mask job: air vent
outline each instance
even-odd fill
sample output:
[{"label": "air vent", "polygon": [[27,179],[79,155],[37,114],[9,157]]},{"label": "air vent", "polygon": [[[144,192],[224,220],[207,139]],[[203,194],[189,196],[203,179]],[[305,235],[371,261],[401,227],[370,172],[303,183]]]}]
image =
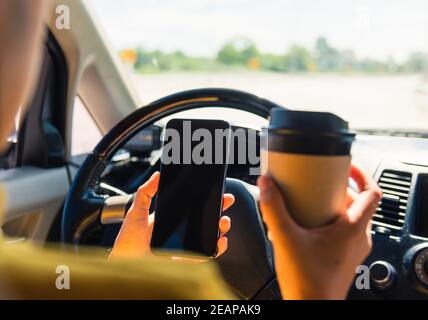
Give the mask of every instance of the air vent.
[{"label": "air vent", "polygon": [[376,212],[373,217],[373,230],[377,233],[382,233],[394,237],[400,237],[406,215],[412,176],[411,173],[388,170],[383,171],[378,183],[383,192],[383,195]]}]

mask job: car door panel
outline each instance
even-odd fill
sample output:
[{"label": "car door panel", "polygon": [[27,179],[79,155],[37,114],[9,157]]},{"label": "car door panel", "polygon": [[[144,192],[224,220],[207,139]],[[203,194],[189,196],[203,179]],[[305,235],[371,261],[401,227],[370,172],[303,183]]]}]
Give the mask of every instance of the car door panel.
[{"label": "car door panel", "polygon": [[32,167],[23,167],[16,169],[12,169],[0,171],[0,188],[3,200],[0,210],[0,214],[3,232],[6,237],[22,238],[41,241],[45,241],[49,233],[51,227],[55,219],[62,208],[65,197],[69,187],[69,178],[65,167],[52,169],[43,169]]}]

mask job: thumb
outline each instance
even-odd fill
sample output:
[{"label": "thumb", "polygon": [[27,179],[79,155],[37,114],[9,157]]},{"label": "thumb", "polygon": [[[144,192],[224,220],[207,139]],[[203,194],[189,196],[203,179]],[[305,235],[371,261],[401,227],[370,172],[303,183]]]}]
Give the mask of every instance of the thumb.
[{"label": "thumb", "polygon": [[155,172],[150,178],[150,179],[141,186],[140,186],[135,195],[135,197],[130,209],[127,214],[125,219],[125,223],[132,223],[142,221],[147,224],[149,219],[149,210],[151,205],[152,199],[156,193],[158,189],[160,175],[159,172]]},{"label": "thumb", "polygon": [[282,194],[273,179],[265,175],[259,178],[257,183],[260,189],[260,206],[264,220],[271,233],[274,238],[282,237],[293,233],[300,228],[299,227],[290,215],[288,210],[284,202]]},{"label": "thumb", "polygon": [[127,214],[114,244],[110,257],[125,257],[130,258],[143,256],[150,251],[151,230],[152,226],[150,223],[149,211],[152,198],[157,192],[159,181],[159,172],[153,174],[149,180],[138,189],[132,205]]}]

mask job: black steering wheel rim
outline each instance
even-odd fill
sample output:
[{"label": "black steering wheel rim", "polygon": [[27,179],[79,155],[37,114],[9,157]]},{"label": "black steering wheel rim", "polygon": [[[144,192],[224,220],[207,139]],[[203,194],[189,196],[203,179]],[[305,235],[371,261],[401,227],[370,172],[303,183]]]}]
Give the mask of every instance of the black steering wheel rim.
[{"label": "black steering wheel rim", "polygon": [[[200,108],[211,107],[216,107],[231,108],[249,112],[267,119],[272,108],[280,106],[268,100],[246,92],[232,89],[212,88],[206,88],[204,89],[196,89],[173,94],[155,101],[144,107],[139,109],[131,114],[114,127],[100,142],[94,149],[100,156],[107,157],[117,150],[120,146],[128,141],[138,130],[155,122],[169,115],[182,111]],[[118,144],[116,138],[122,139]]]},{"label": "black steering wheel rim", "polygon": [[231,89],[213,88],[205,88],[180,92],[157,100],[146,106],[137,110],[125,118],[107,133],[85,160],[74,179],[65,202],[61,224],[61,241],[63,245],[76,243],[82,228],[97,220],[97,215],[104,199],[96,195],[94,190],[97,183],[108,162],[117,150],[122,146],[139,130],[169,115],[182,111],[207,107],[216,107],[231,108],[249,112],[267,119],[271,109],[280,106],[268,100],[246,92]]}]

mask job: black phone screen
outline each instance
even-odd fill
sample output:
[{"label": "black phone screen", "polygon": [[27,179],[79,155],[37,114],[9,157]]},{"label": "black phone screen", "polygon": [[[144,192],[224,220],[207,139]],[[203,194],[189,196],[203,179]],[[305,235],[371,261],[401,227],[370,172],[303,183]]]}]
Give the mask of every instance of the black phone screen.
[{"label": "black phone screen", "polygon": [[227,165],[227,155],[229,144],[230,127],[227,122],[215,120],[192,120],[174,119],[169,121],[165,129],[165,135],[161,159],[161,173],[156,203],[154,228],[151,243],[151,247],[154,252],[166,251],[184,255],[191,253],[203,256],[211,257],[215,256],[217,251],[218,225],[221,214],[224,184]]}]

